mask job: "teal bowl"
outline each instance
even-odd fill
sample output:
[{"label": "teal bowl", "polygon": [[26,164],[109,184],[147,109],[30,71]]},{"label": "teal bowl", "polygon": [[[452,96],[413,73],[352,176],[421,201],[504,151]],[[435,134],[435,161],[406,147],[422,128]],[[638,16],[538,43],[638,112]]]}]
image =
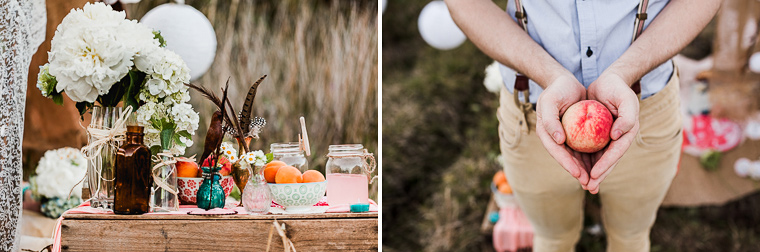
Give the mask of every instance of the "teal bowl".
[{"label": "teal bowl", "polygon": [[268,183],[273,197],[274,202],[284,207],[287,212],[305,212],[310,210],[312,206],[319,202],[325,194],[327,185],[327,181],[321,181],[323,182],[302,183],[280,184]]}]

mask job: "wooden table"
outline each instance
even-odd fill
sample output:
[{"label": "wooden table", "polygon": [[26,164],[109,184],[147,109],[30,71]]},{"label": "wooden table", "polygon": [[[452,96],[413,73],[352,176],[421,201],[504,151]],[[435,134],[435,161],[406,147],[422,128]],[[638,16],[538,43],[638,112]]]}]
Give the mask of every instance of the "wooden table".
[{"label": "wooden table", "polygon": [[[251,215],[203,216],[177,215],[144,215],[66,214],[62,223],[61,232],[62,251],[184,251],[193,250],[216,251],[266,251],[270,230],[275,220],[286,226],[285,233],[298,251],[326,251],[333,250],[378,251],[378,213],[373,213],[337,213],[294,215],[273,215],[255,216]],[[283,242],[275,230],[272,236],[270,251],[283,251]]]}]

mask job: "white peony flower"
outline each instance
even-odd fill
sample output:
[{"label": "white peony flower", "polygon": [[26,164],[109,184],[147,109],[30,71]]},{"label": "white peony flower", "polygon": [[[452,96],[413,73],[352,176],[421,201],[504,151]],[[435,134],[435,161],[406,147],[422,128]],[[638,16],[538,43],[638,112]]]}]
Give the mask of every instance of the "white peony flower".
[{"label": "white peony flower", "polygon": [[37,176],[35,178],[36,192],[40,195],[50,198],[56,197],[65,199],[73,188],[71,195],[81,197],[81,184],[75,185],[85,176],[87,169],[87,161],[79,149],[67,147],[59,149],[47,151],[40,160],[36,169]]},{"label": "white peony flower", "polygon": [[115,11],[109,6],[102,3],[88,3],[81,9],[74,9],[66,16],[57,28],[51,43],[51,50],[48,55],[50,64],[50,74],[56,77],[58,83],[56,88],[57,92],[65,91],[71,99],[77,102],[94,102],[98,96],[107,94],[113,84],[125,77],[134,64],[133,59],[140,64],[138,68],[155,62],[153,55],[160,47],[151,29],[133,20],[125,20],[125,13]]}]

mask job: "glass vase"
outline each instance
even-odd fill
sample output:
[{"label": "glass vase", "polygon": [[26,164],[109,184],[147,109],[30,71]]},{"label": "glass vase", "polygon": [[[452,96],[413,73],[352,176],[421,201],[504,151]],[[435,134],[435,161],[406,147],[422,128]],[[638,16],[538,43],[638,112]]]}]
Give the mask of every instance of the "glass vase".
[{"label": "glass vase", "polygon": [[[90,191],[91,203],[92,207],[97,208],[112,209],[114,197],[114,172],[116,153],[117,149],[123,143],[111,140],[102,146],[98,153],[94,153],[95,158],[88,160],[87,183]],[[98,129],[111,130],[118,118],[122,112],[122,107],[108,107],[94,106],[92,112],[92,118],[90,123],[90,127]],[[88,140],[91,143],[98,140],[90,134]]]},{"label": "glass vase", "polygon": [[[154,181],[152,192],[152,199],[151,212],[162,212],[179,211],[179,201],[177,192],[178,192],[176,169],[175,163],[163,165],[157,169],[154,169],[152,173]],[[168,162],[174,158],[171,156],[161,156],[162,162]],[[164,150],[163,153],[171,153],[167,150]]]},{"label": "glass vase", "polygon": [[243,203],[245,209],[250,215],[264,214],[268,214],[272,201],[271,191],[265,179],[263,172],[263,166],[256,166],[256,172],[254,176],[251,176],[244,190],[241,200]]}]

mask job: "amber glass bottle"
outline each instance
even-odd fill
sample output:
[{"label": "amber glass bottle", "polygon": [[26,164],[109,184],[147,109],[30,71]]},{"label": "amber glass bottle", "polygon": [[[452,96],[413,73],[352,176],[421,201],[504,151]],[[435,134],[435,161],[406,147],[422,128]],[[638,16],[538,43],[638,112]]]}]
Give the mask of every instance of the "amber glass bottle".
[{"label": "amber glass bottle", "polygon": [[124,145],[120,147],[116,154],[115,175],[115,190],[113,211],[117,214],[141,214],[149,212],[150,188],[152,185],[150,150],[143,144],[143,127],[139,126],[127,126],[126,140]]}]

